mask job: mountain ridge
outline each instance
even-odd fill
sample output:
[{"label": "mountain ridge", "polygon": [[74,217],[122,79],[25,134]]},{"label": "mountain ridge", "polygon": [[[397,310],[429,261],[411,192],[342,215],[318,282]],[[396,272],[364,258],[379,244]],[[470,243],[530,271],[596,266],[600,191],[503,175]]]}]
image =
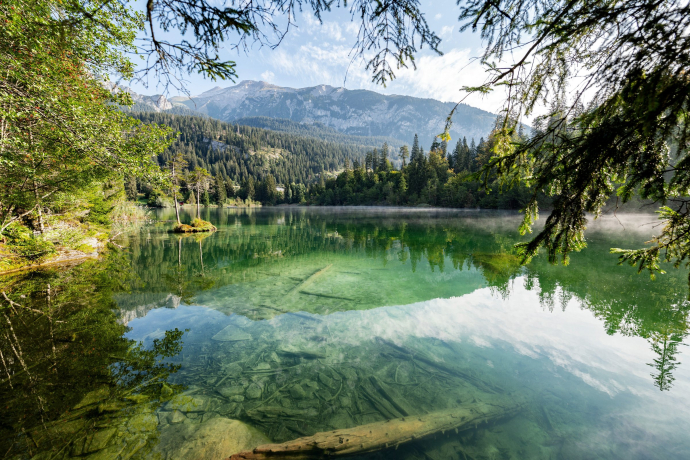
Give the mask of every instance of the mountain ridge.
[{"label": "mountain ridge", "polygon": [[[218,86],[193,97],[174,96],[168,100],[174,106],[184,106],[189,110],[227,122],[231,122],[248,117],[264,117],[288,119],[300,123],[312,124],[319,123],[347,134],[362,136],[379,136],[402,140],[409,144],[417,133],[423,146],[428,146],[436,135],[442,132],[447,117],[456,103],[439,101],[434,99],[400,95],[385,95],[372,91],[360,89],[353,90],[325,85],[300,88],[290,88],[252,80],[243,80],[236,85],[223,88]],[[454,140],[487,137],[494,125],[496,114],[464,104],[457,107],[450,133]]]}]

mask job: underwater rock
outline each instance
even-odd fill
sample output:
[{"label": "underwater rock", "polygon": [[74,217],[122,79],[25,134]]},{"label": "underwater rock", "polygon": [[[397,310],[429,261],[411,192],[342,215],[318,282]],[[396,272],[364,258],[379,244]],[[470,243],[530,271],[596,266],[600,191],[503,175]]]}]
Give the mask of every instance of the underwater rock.
[{"label": "underwater rock", "polygon": [[230,324],[220,331],[213,336],[212,339],[218,341],[226,341],[224,342],[238,341],[251,340],[252,336],[238,327],[234,325]]},{"label": "underwater rock", "polygon": [[156,446],[154,453],[159,453],[161,458],[180,460],[218,460],[241,451],[252,449],[259,445],[269,442],[267,437],[256,429],[240,421],[218,416],[198,424],[186,424],[170,425],[161,430],[160,443]]},{"label": "underwater rock", "polygon": [[217,409],[220,414],[224,415],[228,415],[235,414],[236,410],[237,410],[238,404],[236,403],[226,403],[228,404],[223,404]]},{"label": "underwater rock", "polygon": [[109,441],[118,430],[115,428],[106,428],[108,429],[97,430],[91,434],[90,434],[74,443],[72,447],[71,454],[73,456],[80,456],[98,451],[106,448]]},{"label": "underwater rock", "polygon": [[74,410],[82,408],[99,402],[106,399],[110,396],[110,389],[108,386],[104,386],[96,390],[90,392],[86,394],[80,402],[73,408]]},{"label": "underwater rock", "polygon": [[249,399],[257,399],[261,397],[261,387],[255,383],[253,383],[247,387],[247,391],[243,394]]},{"label": "underwater rock", "polygon": [[165,409],[171,411],[178,410],[184,413],[195,412],[205,412],[209,403],[209,399],[203,396],[199,396],[177,395],[165,405]]},{"label": "underwater rock", "polygon": [[269,364],[265,362],[261,362],[253,369],[256,370],[270,370],[271,368],[270,364]]},{"label": "underwater rock", "polygon": [[337,389],[337,384],[335,384],[334,380],[326,375],[322,372],[323,373],[319,373],[318,377],[319,381],[328,387],[332,389]]},{"label": "underwater rock", "polygon": [[230,377],[241,375],[243,371],[242,367],[239,364],[235,363],[231,363],[223,367],[224,372],[229,376],[232,376]]},{"label": "underwater rock", "polygon": [[295,347],[289,345],[285,345],[278,348],[277,353],[284,356],[308,359],[317,359],[326,357],[325,353],[313,348],[309,349],[303,349]]},{"label": "underwater rock", "polygon": [[249,399],[257,399],[261,397],[262,392],[261,388],[257,385],[255,384],[251,384],[247,389],[245,393],[245,396]]},{"label": "underwater rock", "polygon": [[167,418],[168,423],[171,424],[181,423],[185,421],[187,418],[182,412],[178,410],[173,410],[175,411],[170,412]]},{"label": "underwater rock", "polygon": [[236,395],[229,398],[231,402],[243,402],[245,398],[244,397],[243,395]]},{"label": "underwater rock", "polygon": [[232,385],[227,387],[223,387],[217,390],[219,394],[227,398],[231,398],[237,395],[244,395],[244,387],[237,385]]},{"label": "underwater rock", "polygon": [[295,399],[302,399],[306,398],[307,395],[303,388],[299,385],[295,385],[290,388],[289,392],[291,397]]}]

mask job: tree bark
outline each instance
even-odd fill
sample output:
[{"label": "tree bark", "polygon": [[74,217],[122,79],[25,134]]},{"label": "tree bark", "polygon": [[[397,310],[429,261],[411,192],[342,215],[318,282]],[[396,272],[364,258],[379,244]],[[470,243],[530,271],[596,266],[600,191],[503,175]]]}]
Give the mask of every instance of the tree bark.
[{"label": "tree bark", "polygon": [[173,196],[175,204],[176,217],[178,226],[179,225],[181,225],[178,201],[176,196],[177,186],[175,175],[175,167],[173,162],[172,169],[173,191]]},{"label": "tree bark", "polygon": [[373,423],[356,427],[324,432],[279,444],[269,444],[257,447],[253,450],[232,455],[228,460],[301,459],[316,459],[357,455],[381,450],[450,430],[458,431],[475,428],[479,425],[514,416],[524,408],[524,403],[495,398],[493,403],[479,402],[452,409],[419,416],[413,416]]},{"label": "tree bark", "polygon": [[200,186],[198,183],[196,189],[197,193],[196,192],[197,205],[197,218],[200,219],[201,219],[200,214]]}]

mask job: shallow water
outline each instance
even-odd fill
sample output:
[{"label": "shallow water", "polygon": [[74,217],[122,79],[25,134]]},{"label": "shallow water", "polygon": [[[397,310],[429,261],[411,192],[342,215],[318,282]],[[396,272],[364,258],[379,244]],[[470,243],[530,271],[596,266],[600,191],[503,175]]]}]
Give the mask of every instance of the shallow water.
[{"label": "shallow water", "polygon": [[[690,458],[690,372],[681,361],[688,339],[687,272],[672,269],[655,281],[629,267],[618,267],[610,247],[638,247],[653,233],[653,216],[608,217],[594,223],[587,235],[589,248],[573,256],[569,267],[551,266],[541,256],[524,268],[513,253],[519,216],[503,213],[418,210],[274,208],[255,210],[205,210],[206,218],[220,228],[215,234],[180,237],[166,232],[175,213],[159,212],[158,222],[123,240],[131,264],[126,293],[113,289],[118,323],[128,326],[124,337],[150,348],[170,330],[184,331],[181,350],[163,362],[177,366],[158,387],[174,389],[150,396],[152,405],[116,416],[122,421],[139,417],[141,430],[109,439],[109,444],[145,443],[149,448],[135,450],[131,458],[175,458],[174,446],[185,442],[178,427],[194,427],[219,417],[239,419],[262,432],[270,441],[281,442],[321,432],[413,415],[425,414],[481,402],[501,405],[524,404],[516,416],[367,455],[371,458],[430,459],[481,459]],[[83,448],[68,455],[100,455]]]}]

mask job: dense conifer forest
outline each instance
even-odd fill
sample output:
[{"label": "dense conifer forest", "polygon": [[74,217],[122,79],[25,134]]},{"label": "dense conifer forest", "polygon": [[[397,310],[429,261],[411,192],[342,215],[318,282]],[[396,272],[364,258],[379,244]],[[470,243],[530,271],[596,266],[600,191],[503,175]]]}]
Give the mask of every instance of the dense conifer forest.
[{"label": "dense conifer forest", "polygon": [[239,183],[248,179],[263,180],[266,175],[273,175],[277,183],[308,183],[314,181],[320,173],[336,171],[342,168],[346,161],[353,161],[364,157],[366,149],[363,145],[329,142],[317,138],[222,122],[216,119],[148,112],[131,114],[141,121],[169,126],[180,135],[175,142],[162,154],[158,156],[158,163],[163,166],[175,155],[179,153],[184,154],[191,171],[197,167],[205,168],[213,177],[222,176]]},{"label": "dense conifer forest", "polygon": [[[485,178],[488,182],[484,184],[478,173],[491,155],[493,136],[486,141],[462,138],[451,144],[437,140],[426,151],[415,136],[411,150],[406,144],[396,147],[387,143],[385,138],[348,136],[322,127],[257,117],[240,120],[259,126],[278,129],[283,132],[252,126],[227,123],[209,118],[149,112],[132,114],[140,121],[168,126],[180,134],[173,144],[158,157],[158,164],[165,168],[178,154],[185,160],[185,170],[205,169],[210,176],[202,190],[201,203],[222,205],[235,198],[260,202],[264,204],[371,205],[423,205],[466,208],[519,209],[529,201],[530,193],[526,187],[517,187],[501,193],[490,175]],[[134,184],[127,186],[132,199],[142,192],[151,206],[170,206],[169,191],[158,189],[140,181],[135,188]],[[181,201],[195,203],[193,190],[181,175]],[[378,147],[369,147],[379,141]],[[331,135],[323,140],[324,133]]]}]

